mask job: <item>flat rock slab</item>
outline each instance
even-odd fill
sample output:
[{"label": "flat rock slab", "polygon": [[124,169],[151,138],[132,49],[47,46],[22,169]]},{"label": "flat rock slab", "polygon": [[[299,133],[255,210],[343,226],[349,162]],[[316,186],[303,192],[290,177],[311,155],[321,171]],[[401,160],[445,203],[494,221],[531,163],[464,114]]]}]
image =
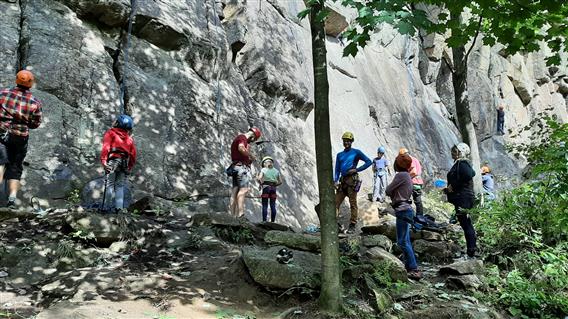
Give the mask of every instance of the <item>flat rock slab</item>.
[{"label": "flat rock slab", "polygon": [[312,253],[300,251],[293,251],[294,257],[292,262],[288,264],[281,264],[276,261],[276,256],[279,250],[286,247],[282,246],[277,246],[266,249],[250,246],[242,247],[242,256],[245,264],[255,282],[266,287],[280,289],[288,289],[292,287],[305,287],[313,289],[319,288],[321,284],[321,256]]},{"label": "flat rock slab", "polygon": [[321,237],[313,235],[298,234],[296,233],[273,230],[267,232],[264,238],[265,242],[270,244],[283,245],[287,247],[307,251],[318,252],[321,248]]},{"label": "flat rock slab", "polygon": [[459,261],[446,266],[440,268],[439,272],[443,275],[459,275],[478,274],[483,271],[483,262],[480,260],[474,259],[476,260],[469,260]]}]

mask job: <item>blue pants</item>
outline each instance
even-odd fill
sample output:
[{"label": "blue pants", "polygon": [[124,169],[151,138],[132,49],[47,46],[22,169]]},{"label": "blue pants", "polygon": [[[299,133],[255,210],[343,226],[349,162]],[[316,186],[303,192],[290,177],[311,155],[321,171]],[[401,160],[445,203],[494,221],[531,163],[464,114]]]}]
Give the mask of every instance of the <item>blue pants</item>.
[{"label": "blue pants", "polygon": [[115,203],[114,207],[118,209],[124,208],[124,201],[126,181],[126,172],[119,168],[109,174],[108,178],[106,198],[108,199],[112,198],[112,194],[114,194]]},{"label": "blue pants", "polygon": [[267,221],[268,209],[268,203],[270,203],[271,215],[271,222],[275,222],[276,212],[276,187],[272,186],[265,186],[262,191],[262,196],[261,194],[262,202],[262,213],[263,221],[265,222]]},{"label": "blue pants", "polygon": [[399,211],[396,212],[396,223],[397,243],[403,252],[404,256],[405,267],[408,271],[415,270],[418,268],[416,259],[410,239],[410,224],[407,222],[413,220],[414,216],[414,213],[412,209],[407,209],[409,210]]}]

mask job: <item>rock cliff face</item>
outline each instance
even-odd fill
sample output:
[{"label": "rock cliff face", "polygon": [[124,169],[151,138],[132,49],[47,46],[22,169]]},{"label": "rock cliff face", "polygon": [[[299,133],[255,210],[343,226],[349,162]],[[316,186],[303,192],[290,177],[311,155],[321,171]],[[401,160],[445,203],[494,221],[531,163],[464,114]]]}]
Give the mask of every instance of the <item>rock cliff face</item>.
[{"label": "rock cliff face", "polygon": [[[120,82],[125,81],[126,109],[132,113],[136,124],[134,134],[140,155],[139,163],[130,179],[135,197],[147,193],[169,200],[183,201],[183,205],[202,210],[226,210],[230,186],[222,171],[229,163],[228,150],[233,137],[251,125],[259,126],[270,142],[256,147],[257,157],[269,154],[275,158],[286,180],[280,191],[280,221],[297,227],[318,221],[312,206],[317,201],[313,130],[313,83],[309,24],[295,17],[304,7],[302,0],[221,1],[207,0],[137,0],[127,66],[124,65],[127,26],[131,7],[128,0],[21,0],[17,3],[0,0],[0,85],[11,86],[16,69],[26,67],[36,74],[37,84],[33,91],[43,101],[46,118],[41,128],[32,132],[23,189],[24,201],[32,196],[53,200],[103,174],[98,159],[101,137],[120,110]],[[332,138],[336,152],[341,148],[340,135],[345,130],[352,130],[356,137],[355,145],[372,158],[379,144],[387,147],[387,156],[392,159],[400,147],[406,147],[423,161],[427,179],[442,175],[452,165],[448,149],[460,138],[452,119],[453,104],[450,68],[443,61],[449,57],[439,38],[411,39],[385,28],[356,58],[342,58],[342,44],[337,38],[328,37]],[[502,100],[506,103],[506,129],[524,126],[539,112],[548,108],[566,120],[567,66],[547,68],[544,63],[545,53],[502,57],[499,47],[490,48],[477,45],[470,59],[470,94],[483,157],[503,175],[518,173],[518,165],[505,154],[503,144],[513,139],[495,136],[495,105]],[[352,18],[347,10],[337,8],[328,27],[331,35]],[[255,206],[250,205],[249,218],[260,219]],[[370,184],[371,174],[366,171],[363,178]]]}]

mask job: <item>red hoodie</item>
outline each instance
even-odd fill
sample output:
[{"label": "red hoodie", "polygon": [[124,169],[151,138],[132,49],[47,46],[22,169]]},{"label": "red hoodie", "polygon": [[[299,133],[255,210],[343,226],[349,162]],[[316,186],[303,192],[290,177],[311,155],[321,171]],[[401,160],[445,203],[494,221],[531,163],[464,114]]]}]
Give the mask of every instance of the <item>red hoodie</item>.
[{"label": "red hoodie", "polygon": [[101,152],[101,161],[104,167],[109,159],[109,155],[112,154],[112,157],[116,157],[123,158],[123,154],[119,153],[115,153],[114,151],[124,152],[128,154],[128,170],[131,170],[134,165],[136,161],[136,149],[133,138],[128,134],[128,131],[121,128],[111,128],[104,134],[103,141],[103,146]]}]

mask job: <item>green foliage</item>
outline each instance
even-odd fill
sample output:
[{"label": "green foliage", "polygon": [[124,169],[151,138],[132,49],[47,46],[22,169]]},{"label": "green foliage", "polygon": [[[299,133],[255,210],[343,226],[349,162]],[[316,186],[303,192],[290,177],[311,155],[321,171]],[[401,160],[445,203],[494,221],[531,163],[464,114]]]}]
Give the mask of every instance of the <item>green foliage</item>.
[{"label": "green foliage", "polygon": [[250,244],[254,243],[254,237],[251,230],[247,228],[235,227],[214,227],[214,231],[217,237],[221,238],[224,240],[237,244]]},{"label": "green foliage", "polygon": [[82,240],[90,240],[95,239],[95,237],[93,233],[88,231],[88,230],[83,229],[79,229],[75,232],[70,234],[71,237],[74,238]]},{"label": "green foliage", "polygon": [[80,204],[81,200],[80,191],[79,189],[73,189],[68,193],[66,199],[69,204],[74,205]]},{"label": "green foliage", "polygon": [[56,249],[55,254],[57,258],[70,258],[74,257],[76,252],[75,249],[74,243],[71,241],[66,239],[62,239],[58,244]]},{"label": "green foliage", "polygon": [[186,244],[185,246],[190,249],[198,249],[201,247],[202,241],[202,237],[198,234],[194,232],[190,232],[190,233],[187,239]]},{"label": "green foliage", "polygon": [[[358,47],[364,47],[369,38],[369,34],[386,23],[393,26],[402,34],[414,35],[420,29],[429,34],[434,33],[448,35],[446,42],[450,47],[463,46],[483,32],[483,42],[488,45],[493,45],[498,42],[504,45],[506,53],[513,54],[521,51],[530,52],[538,50],[544,42],[553,53],[548,59],[548,64],[559,64],[561,60],[558,52],[568,51],[568,18],[568,2],[560,1],[522,0],[516,1],[452,0],[334,0],[357,10],[358,15],[352,28],[345,32],[345,37],[351,42],[344,50],[345,55],[355,55]],[[436,8],[443,8],[436,15]]]},{"label": "green foliage", "polygon": [[494,202],[479,212],[477,227],[480,235],[480,240],[488,250],[499,256],[498,263],[505,269],[501,272],[495,267],[489,269],[486,275],[486,284],[490,293],[483,296],[486,300],[500,305],[506,309],[516,318],[558,318],[568,314],[568,194],[568,158],[567,154],[568,124],[561,124],[548,116],[533,121],[529,127],[521,131],[532,131],[530,142],[509,147],[516,155],[525,157],[528,161],[530,181],[514,189],[500,195],[501,200]]}]

